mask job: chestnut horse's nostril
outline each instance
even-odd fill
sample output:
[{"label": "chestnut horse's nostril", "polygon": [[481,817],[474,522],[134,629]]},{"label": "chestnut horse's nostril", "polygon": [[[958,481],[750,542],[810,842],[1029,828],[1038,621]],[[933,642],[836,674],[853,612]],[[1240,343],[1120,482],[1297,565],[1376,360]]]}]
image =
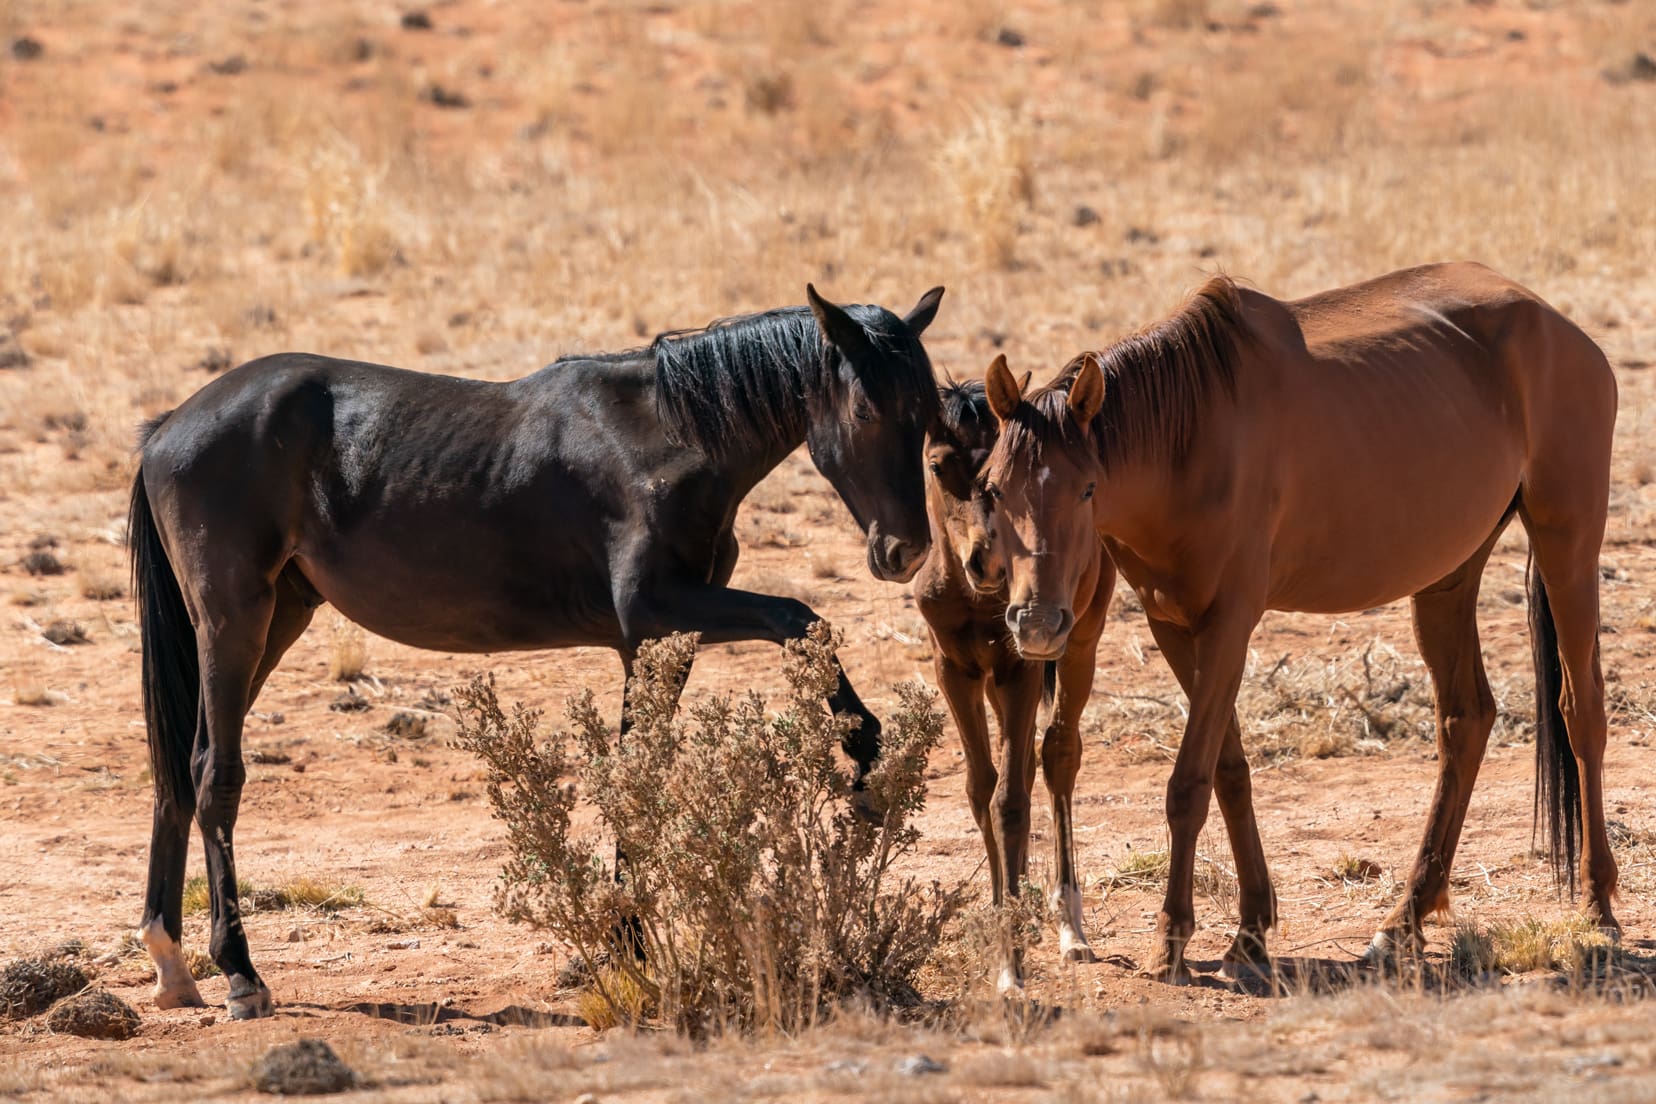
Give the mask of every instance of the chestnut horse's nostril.
[{"label": "chestnut horse's nostril", "polygon": [[1052,653],[1061,651],[1074,624],[1073,611],[1055,606],[1030,604],[1020,607],[1008,607],[1005,617],[1019,649],[1027,655],[1047,657]]}]

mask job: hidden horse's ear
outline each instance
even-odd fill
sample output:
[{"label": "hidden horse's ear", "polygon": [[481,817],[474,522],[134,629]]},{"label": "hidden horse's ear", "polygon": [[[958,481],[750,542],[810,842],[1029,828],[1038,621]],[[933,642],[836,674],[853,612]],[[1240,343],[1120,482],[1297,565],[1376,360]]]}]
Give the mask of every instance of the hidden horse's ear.
[{"label": "hidden horse's ear", "polygon": [[905,316],[904,321],[916,337],[920,336],[935,318],[942,297],[945,289],[940,286],[927,291],[920,299],[912,310]]},{"label": "hidden horse's ear", "polygon": [[990,365],[985,375],[986,395],[991,409],[999,422],[1004,423],[1010,419],[1022,401],[1022,391],[1029,378],[1026,374],[1023,382],[1016,380],[1008,367],[1005,355],[1000,353]]},{"label": "hidden horse's ear", "polygon": [[843,309],[820,296],[812,284],[807,284],[807,299],[811,310],[824,336],[850,360],[854,366],[872,365],[875,360],[873,347],[862,327]]},{"label": "hidden horse's ear", "polygon": [[1082,364],[1070,388],[1066,406],[1071,416],[1082,430],[1086,431],[1102,407],[1105,391],[1105,379],[1097,356],[1090,353],[1084,355]]}]

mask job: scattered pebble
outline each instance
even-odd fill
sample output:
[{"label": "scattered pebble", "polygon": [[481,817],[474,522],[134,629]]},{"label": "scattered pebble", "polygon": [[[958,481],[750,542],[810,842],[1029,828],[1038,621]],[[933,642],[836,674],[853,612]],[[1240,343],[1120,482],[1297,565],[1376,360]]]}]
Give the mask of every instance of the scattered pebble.
[{"label": "scattered pebble", "polygon": [[942,1073],[946,1071],[946,1065],[924,1054],[920,1054],[905,1058],[896,1063],[894,1067],[895,1072],[908,1076],[917,1076]]},{"label": "scattered pebble", "polygon": [[407,950],[418,949],[422,942],[416,938],[411,939],[395,940],[387,943],[386,948],[390,950]]},{"label": "scattered pebble", "polygon": [[30,576],[55,576],[65,574],[65,566],[55,553],[48,548],[38,548],[25,555],[21,562],[23,568]]},{"label": "scattered pebble", "polygon": [[13,39],[11,45],[11,52],[14,59],[21,61],[29,61],[38,59],[44,52],[44,46],[40,41],[29,36],[25,35]]},{"label": "scattered pebble", "polygon": [[997,34],[996,41],[998,45],[1009,48],[1022,48],[1026,43],[1026,38],[1024,34],[1010,27],[1002,27]]},{"label": "scattered pebble", "polygon": [[90,643],[90,639],[85,629],[79,624],[65,620],[54,620],[43,628],[42,635],[48,642],[61,646],[71,646]]},{"label": "scattered pebble", "polygon": [[406,30],[423,31],[429,31],[433,29],[433,23],[428,13],[422,10],[415,10],[403,13],[400,20],[401,27]]},{"label": "scattered pebble", "polygon": [[331,711],[344,713],[363,712],[372,708],[372,703],[365,697],[356,691],[355,687],[348,687],[346,691],[334,700],[328,707]]},{"label": "scattered pebble", "polygon": [[1085,204],[1076,206],[1072,216],[1073,225],[1080,227],[1096,224],[1101,220],[1097,211],[1090,206]]},{"label": "scattered pebble", "polygon": [[27,354],[21,347],[14,336],[8,331],[0,329],[0,370],[9,369],[20,369],[28,366],[30,359]]},{"label": "scattered pebble", "polygon": [[342,1062],[327,1043],[318,1039],[302,1039],[294,1043],[274,1047],[254,1063],[252,1071],[252,1083],[259,1092],[284,1095],[329,1094],[343,1092],[356,1086],[357,1075]]}]

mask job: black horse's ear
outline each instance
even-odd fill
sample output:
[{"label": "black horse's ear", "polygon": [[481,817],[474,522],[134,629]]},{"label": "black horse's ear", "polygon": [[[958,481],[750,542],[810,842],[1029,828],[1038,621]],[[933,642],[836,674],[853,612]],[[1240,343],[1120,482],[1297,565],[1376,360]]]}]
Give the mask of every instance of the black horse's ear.
[{"label": "black horse's ear", "polygon": [[930,290],[923,295],[912,310],[904,318],[905,323],[918,338],[935,318],[942,297],[945,291],[944,287],[940,286]]},{"label": "black horse's ear", "polygon": [[[991,410],[999,422],[1004,423],[1011,418],[1022,401],[1023,385],[1013,377],[1004,355],[999,353],[988,369],[985,376],[986,394]],[[1026,375],[1025,382],[1030,378]]]},{"label": "black horse's ear", "polygon": [[809,306],[824,336],[856,366],[874,364],[874,350],[863,328],[841,308],[820,296],[812,285],[808,284],[806,289]]}]

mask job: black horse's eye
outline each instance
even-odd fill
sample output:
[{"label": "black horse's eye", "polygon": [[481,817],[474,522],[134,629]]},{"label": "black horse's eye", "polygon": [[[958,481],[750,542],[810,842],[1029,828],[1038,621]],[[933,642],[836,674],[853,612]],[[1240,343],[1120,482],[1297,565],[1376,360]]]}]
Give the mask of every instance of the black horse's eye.
[{"label": "black horse's eye", "polygon": [[865,400],[860,399],[853,405],[853,415],[857,421],[865,423],[874,421],[875,416],[874,409],[870,403]]},{"label": "black horse's eye", "polygon": [[1093,497],[1096,485],[1096,483],[1089,483],[1082,496],[1082,501],[1088,501]]}]

